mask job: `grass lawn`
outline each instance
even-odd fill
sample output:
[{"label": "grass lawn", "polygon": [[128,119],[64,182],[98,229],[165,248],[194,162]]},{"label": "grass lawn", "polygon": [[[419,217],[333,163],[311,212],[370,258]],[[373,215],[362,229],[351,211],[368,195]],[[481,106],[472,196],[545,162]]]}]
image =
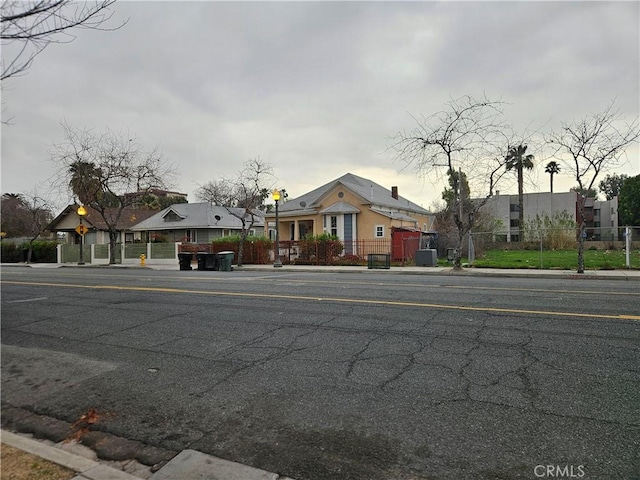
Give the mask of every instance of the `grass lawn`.
[{"label": "grass lawn", "polygon": [[[490,250],[481,255],[477,255],[474,263],[474,267],[500,268],[564,269],[568,270],[577,269],[577,250],[546,250],[541,252],[534,250]],[[624,250],[585,250],[584,257],[585,269],[595,270],[626,269]],[[640,270],[640,249],[633,249],[631,253],[631,268]]]},{"label": "grass lawn", "polygon": [[2,467],[0,475],[1,480],[69,480],[76,476],[75,472],[48,461],[12,447],[8,445],[2,444],[1,451],[1,465]]}]

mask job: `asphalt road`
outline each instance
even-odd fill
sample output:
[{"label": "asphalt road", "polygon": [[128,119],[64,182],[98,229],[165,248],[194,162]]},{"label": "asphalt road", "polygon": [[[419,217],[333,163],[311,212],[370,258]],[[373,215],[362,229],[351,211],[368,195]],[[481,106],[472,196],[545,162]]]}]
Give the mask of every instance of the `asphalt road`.
[{"label": "asphalt road", "polygon": [[640,479],[640,293],[637,282],[573,280],[383,275],[377,272],[353,274],[168,271],[109,269],[37,269],[2,267],[2,408],[16,407],[71,422],[92,407],[101,415],[94,428],[170,450],[190,448],[298,479],[469,479],[556,478],[565,473],[587,479]]}]

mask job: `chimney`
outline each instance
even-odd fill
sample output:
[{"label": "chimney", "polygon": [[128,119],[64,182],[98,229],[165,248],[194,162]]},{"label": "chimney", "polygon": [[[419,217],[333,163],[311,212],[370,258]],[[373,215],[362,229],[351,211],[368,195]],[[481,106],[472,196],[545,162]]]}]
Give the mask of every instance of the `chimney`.
[{"label": "chimney", "polygon": [[392,186],[391,189],[391,194],[392,198],[397,199],[398,199],[398,187],[396,186]]}]

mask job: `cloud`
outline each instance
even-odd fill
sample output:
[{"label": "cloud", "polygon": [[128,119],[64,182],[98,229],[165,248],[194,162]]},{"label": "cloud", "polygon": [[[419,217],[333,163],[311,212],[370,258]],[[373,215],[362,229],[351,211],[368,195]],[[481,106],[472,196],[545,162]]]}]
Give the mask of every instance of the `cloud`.
[{"label": "cloud", "polygon": [[[273,165],[280,186],[294,197],[350,171],[386,186],[399,185],[402,195],[426,207],[439,198],[444,185],[442,177],[420,180],[412,169],[393,161],[387,146],[396,131],[414,128],[416,118],[442,110],[449,99],[468,94],[489,96],[507,101],[506,116],[518,129],[545,129],[601,110],[615,98],[627,119],[637,117],[640,103],[640,46],[638,2],[116,2],[113,24],[129,19],[123,28],[110,32],[78,30],[74,43],[53,45],[37,58],[28,75],[3,83],[4,118],[14,116],[13,126],[2,125],[2,192],[28,191],[53,175],[48,146],[61,139],[60,120],[81,128],[129,129],[147,149],[159,145],[181,174],[176,188],[192,195],[199,184],[238,172],[247,159],[258,156]],[[633,175],[640,174],[636,147],[624,172]],[[545,174],[535,173],[531,190],[548,188]],[[573,186],[571,178],[556,177],[555,189]]]}]

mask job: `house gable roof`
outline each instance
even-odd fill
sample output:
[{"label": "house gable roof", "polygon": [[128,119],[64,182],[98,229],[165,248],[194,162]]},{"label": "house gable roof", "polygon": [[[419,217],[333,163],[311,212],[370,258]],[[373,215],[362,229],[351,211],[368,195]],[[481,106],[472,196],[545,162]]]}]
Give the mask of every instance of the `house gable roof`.
[{"label": "house gable roof", "polygon": [[[80,221],[77,212],[79,205],[69,205],[45,228],[49,231],[70,231],[74,229],[76,224]],[[152,210],[128,207],[123,209],[116,224],[116,230],[130,230],[132,226],[143,220],[144,220],[157,213]],[[88,206],[85,206],[87,213],[83,218],[83,222],[86,226],[107,232],[108,228],[106,223],[98,211]],[[104,210],[106,216],[115,220],[118,214],[118,208],[108,208]],[[73,223],[74,227],[70,228],[65,226],[60,226],[72,215],[78,221]]]},{"label": "house gable roof", "polygon": [[362,211],[354,206],[346,202],[337,202],[319,212],[321,214],[333,214],[331,213],[340,214],[359,213]]},{"label": "house gable roof", "polygon": [[348,173],[331,182],[325,184],[295,199],[290,200],[284,203],[280,206],[279,211],[284,214],[296,212],[320,206],[323,197],[340,184],[362,199],[362,204],[388,208],[394,210],[400,210],[409,211],[421,214],[428,214],[429,212],[425,209],[403,197],[399,196],[397,199],[391,196],[391,190],[380,185],[368,179]]},{"label": "house gable roof", "polygon": [[[132,231],[140,231],[186,229],[242,229],[242,223],[238,216],[244,215],[244,209],[238,208],[230,208],[212,205],[206,201],[205,203],[188,203],[172,205],[132,227]],[[254,227],[262,227],[264,223],[264,214],[256,209]]]}]

